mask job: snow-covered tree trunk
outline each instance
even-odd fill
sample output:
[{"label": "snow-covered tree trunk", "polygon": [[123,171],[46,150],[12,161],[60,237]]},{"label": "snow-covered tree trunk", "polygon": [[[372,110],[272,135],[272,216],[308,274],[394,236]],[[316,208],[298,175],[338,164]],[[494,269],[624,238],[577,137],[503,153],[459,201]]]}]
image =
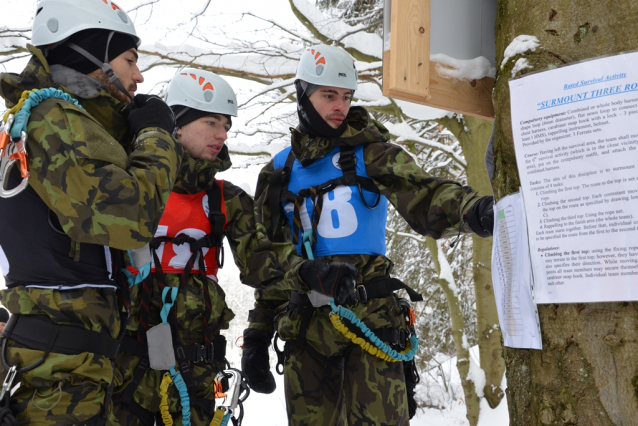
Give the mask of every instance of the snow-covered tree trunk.
[{"label": "snow-covered tree trunk", "polygon": [[[638,303],[634,302],[539,305],[543,351],[512,349],[505,349],[508,384],[507,394],[511,426],[562,425],[638,425]],[[518,190],[519,184],[512,135],[508,79],[521,73],[545,70],[589,58],[637,49],[638,35],[635,30],[638,19],[638,2],[629,0],[604,1],[584,0],[561,1],[555,0],[499,0],[496,27],[497,61],[499,65],[506,58],[505,52],[517,36],[525,35],[537,37],[538,47],[509,56],[498,71],[494,94],[496,132],[495,145],[495,194],[500,198]],[[526,60],[528,68],[515,67],[518,60]]]},{"label": "snow-covered tree trunk", "polygon": [[[477,335],[481,368],[485,371],[486,379],[484,394],[490,407],[496,408],[504,396],[501,384],[505,370],[505,365],[502,355],[501,335],[491,275],[492,239],[472,235],[473,243],[473,275],[476,301]],[[446,117],[436,120],[453,133],[461,145],[467,164],[466,168],[468,184],[482,195],[492,195],[492,187],[485,167],[484,156],[492,132],[492,121],[466,116],[459,119],[455,117]]]},{"label": "snow-covered tree trunk", "polygon": [[[467,418],[471,426],[476,426],[478,422],[483,383],[485,379],[480,369],[471,358],[469,345],[465,333],[465,324],[459,304],[459,293],[453,277],[450,265],[442,248],[442,242],[426,237],[426,244],[431,253],[439,278],[439,283],[447,299],[452,329],[452,333],[457,355],[457,366],[461,379],[467,410]],[[477,379],[478,375],[482,379]]]}]

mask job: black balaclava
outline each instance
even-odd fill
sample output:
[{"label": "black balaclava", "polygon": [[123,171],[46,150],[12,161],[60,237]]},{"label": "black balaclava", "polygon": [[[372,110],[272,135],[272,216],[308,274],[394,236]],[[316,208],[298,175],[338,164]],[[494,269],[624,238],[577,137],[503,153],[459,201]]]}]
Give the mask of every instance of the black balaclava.
[{"label": "black balaclava", "polygon": [[[68,46],[68,42],[73,43],[85,50],[101,61],[105,59],[106,48],[108,41],[108,61],[111,61],[127,50],[138,47],[135,40],[131,35],[115,32],[114,33],[109,43],[108,40],[109,34],[113,31],[102,29],[87,29],[74,34],[61,44],[53,48],[48,50],[47,59],[49,65],[59,64],[75,70],[83,74],[88,74],[100,68],[93,62]],[[41,50],[47,51],[41,47]]]},{"label": "black balaclava", "polygon": [[230,115],[213,113],[192,108],[180,105],[175,105],[171,107],[175,115],[176,119],[177,127],[180,128],[188,124],[193,121],[205,116],[209,116],[215,114],[223,116],[227,118],[230,127],[232,127],[232,120]]},{"label": "black balaclava", "polygon": [[4,323],[8,322],[8,321],[10,317],[9,313],[4,307],[0,307],[0,322],[4,322]]},{"label": "black balaclava", "polygon": [[[302,132],[312,137],[336,138],[342,135],[346,130],[348,125],[346,120],[336,129],[330,126],[316,110],[309,99],[310,94],[321,86],[312,85],[305,82],[302,86],[302,80],[297,80],[295,83],[297,94],[297,110],[300,123],[300,127]],[[306,85],[305,89],[303,85]]]}]

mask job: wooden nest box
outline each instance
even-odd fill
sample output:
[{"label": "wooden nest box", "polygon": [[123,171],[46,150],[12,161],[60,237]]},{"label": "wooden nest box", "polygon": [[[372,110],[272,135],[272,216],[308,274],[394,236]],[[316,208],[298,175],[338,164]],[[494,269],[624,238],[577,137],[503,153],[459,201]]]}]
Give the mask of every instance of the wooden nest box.
[{"label": "wooden nest box", "polygon": [[436,69],[442,65],[430,60],[432,54],[443,54],[454,59],[467,60],[483,56],[495,67],[495,37],[494,32],[497,0],[385,0],[384,17],[383,94],[390,97],[481,118],[493,120],[494,112],[492,101],[493,77],[484,77],[478,80],[457,79],[443,76]]}]

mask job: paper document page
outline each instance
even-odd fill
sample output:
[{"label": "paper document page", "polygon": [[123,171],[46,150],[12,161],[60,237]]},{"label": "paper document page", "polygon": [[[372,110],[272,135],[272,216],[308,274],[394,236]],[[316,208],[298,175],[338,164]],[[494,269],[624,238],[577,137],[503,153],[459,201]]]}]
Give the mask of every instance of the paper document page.
[{"label": "paper document page", "polygon": [[512,125],[517,164],[527,213],[529,237],[537,303],[566,303],[638,300],[638,52],[602,58],[530,75],[510,82]]},{"label": "paper document page", "polygon": [[495,207],[495,222],[493,238],[492,269],[492,278],[500,325],[505,347],[542,349],[541,335],[536,308],[533,298],[530,256],[528,243],[523,204],[519,192],[505,197],[498,202]]}]

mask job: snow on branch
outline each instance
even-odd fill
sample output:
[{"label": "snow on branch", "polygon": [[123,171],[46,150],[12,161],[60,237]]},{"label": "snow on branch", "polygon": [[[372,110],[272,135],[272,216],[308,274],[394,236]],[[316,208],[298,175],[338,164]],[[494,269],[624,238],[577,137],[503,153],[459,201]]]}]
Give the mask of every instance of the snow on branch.
[{"label": "snow on branch", "polygon": [[397,136],[396,142],[410,141],[436,149],[449,156],[454,159],[454,161],[464,168],[468,165],[462,156],[461,156],[450,147],[439,142],[423,138],[406,122],[396,123],[387,122],[383,124],[387,127],[391,134]]},{"label": "snow on branch", "polygon": [[417,241],[421,243],[425,243],[426,240],[425,237],[418,235],[410,234],[412,233],[400,232],[396,231],[387,227],[386,226],[386,231],[387,231],[398,236],[406,237]]},{"label": "snow on branch", "polygon": [[130,14],[130,13],[139,9],[146,6],[154,4],[159,2],[159,0],[145,0],[138,4],[138,5],[126,10],[126,12]]},{"label": "snow on branch", "polygon": [[157,43],[152,46],[141,46],[140,53],[147,55],[156,61],[148,65],[149,68],[158,65],[178,65],[196,67],[212,71],[220,74],[250,79],[269,85],[275,79],[289,79],[295,76],[296,62],[280,56],[271,56],[247,53],[235,54],[231,52],[225,53],[217,53],[209,50],[188,45],[172,46],[165,46]]},{"label": "snow on branch", "polygon": [[313,4],[306,0],[290,0],[293,11],[300,19],[305,26],[319,39],[324,43],[329,44],[335,43],[343,47],[360,60],[365,56],[367,61],[382,58],[382,40],[377,34],[365,32],[370,26],[359,24],[353,26],[349,25],[337,18],[330,18],[325,15]]}]

